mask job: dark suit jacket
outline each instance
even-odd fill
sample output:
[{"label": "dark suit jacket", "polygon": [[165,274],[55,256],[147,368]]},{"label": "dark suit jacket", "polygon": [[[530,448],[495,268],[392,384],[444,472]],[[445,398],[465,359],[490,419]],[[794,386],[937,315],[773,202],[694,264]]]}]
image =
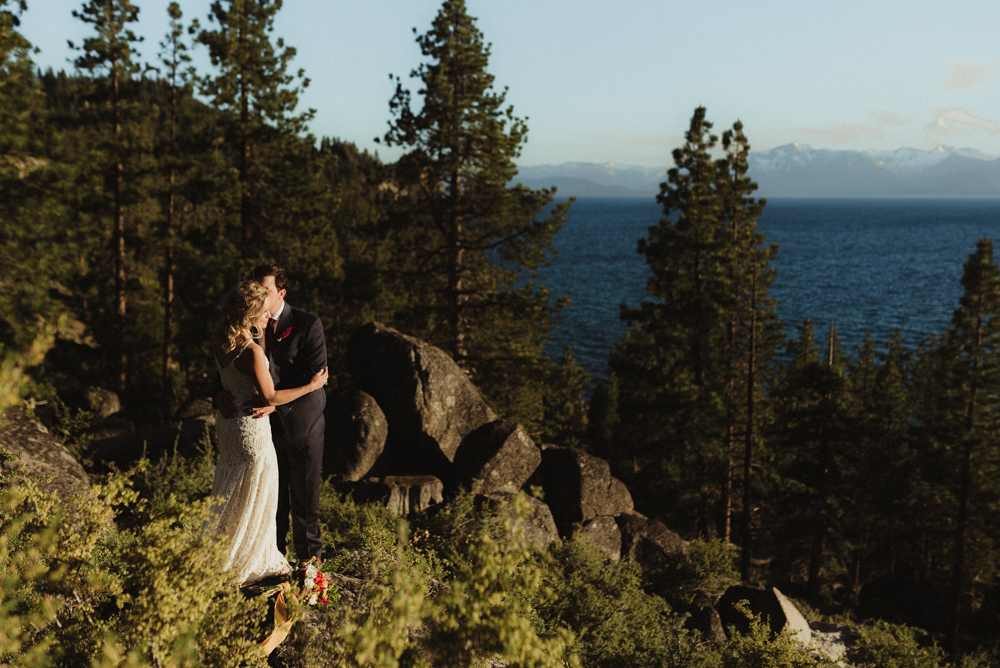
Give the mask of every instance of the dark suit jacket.
[{"label": "dark suit jacket", "polygon": [[[273,337],[268,343],[267,349],[271,375],[278,390],[297,387],[307,384],[314,374],[327,366],[327,352],[321,321],[315,316],[285,302],[285,306],[278,320]],[[279,433],[283,432],[285,442],[290,444],[322,436],[325,428],[324,412],[326,401],[325,389],[320,388],[292,402],[277,407],[271,419],[274,427],[275,415],[280,423]]]}]

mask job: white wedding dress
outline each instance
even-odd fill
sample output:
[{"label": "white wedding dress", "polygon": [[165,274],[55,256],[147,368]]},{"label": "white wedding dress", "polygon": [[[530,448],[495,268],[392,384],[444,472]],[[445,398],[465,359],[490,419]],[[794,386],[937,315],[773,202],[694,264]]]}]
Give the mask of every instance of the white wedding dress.
[{"label": "white wedding dress", "polygon": [[[216,428],[219,444],[219,456],[211,495],[223,498],[224,502],[213,507],[215,531],[230,538],[231,544],[226,566],[237,571],[241,583],[248,584],[265,577],[287,571],[290,565],[276,547],[276,516],[278,496],[278,465],[273,445],[269,417],[254,418],[240,414],[230,420],[217,415]],[[232,395],[236,406],[242,406],[257,394],[251,379],[239,372],[233,362],[223,369],[216,359],[224,388]]]}]

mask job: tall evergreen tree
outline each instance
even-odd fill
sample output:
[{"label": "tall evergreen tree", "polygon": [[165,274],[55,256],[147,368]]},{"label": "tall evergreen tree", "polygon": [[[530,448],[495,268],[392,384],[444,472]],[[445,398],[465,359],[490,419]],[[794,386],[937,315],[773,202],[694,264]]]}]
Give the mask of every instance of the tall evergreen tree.
[{"label": "tall evergreen tree", "polygon": [[913,445],[914,402],[912,398],[913,354],[904,343],[901,333],[897,331],[881,353],[868,335],[848,364],[846,374],[851,412],[857,419],[848,443],[844,525],[846,532],[842,539],[845,546],[843,559],[849,566],[849,582],[855,592],[868,579],[881,575],[893,575],[897,572],[915,572],[914,548],[919,541],[915,536],[925,524],[918,511],[919,486],[917,464]]},{"label": "tall evergreen tree", "polygon": [[[717,142],[703,108],[697,108],[682,146],[673,152],[674,164],[657,197],[665,216],[637,245],[652,273],[647,282],[647,293],[657,301],[643,302],[638,309],[622,311],[629,328],[611,356],[611,366],[619,380],[619,408],[625,433],[620,439],[636,444],[636,482],[657,480],[656,488],[682,490],[683,497],[670,501],[654,488],[641,493],[655,506],[683,508],[687,517],[674,519],[683,530],[708,535],[714,525],[712,508],[718,499],[718,483],[724,479],[725,408],[722,396],[731,281],[725,245],[730,238],[722,217],[722,203],[715,188],[718,172],[709,152]],[[674,484],[685,478],[690,482],[682,486]]]},{"label": "tall evergreen tree", "polygon": [[[393,117],[383,141],[408,151],[397,165],[397,180],[403,194],[399,226],[413,231],[403,252],[409,257],[405,268],[417,294],[413,313],[421,312],[427,336],[444,347],[462,364],[491,400],[502,409],[529,423],[540,424],[540,417],[525,414],[544,404],[524,381],[526,375],[545,377],[566,387],[564,379],[554,380],[542,361],[542,351],[554,313],[547,290],[530,282],[553,249],[552,238],[564,224],[569,202],[553,206],[549,216],[541,217],[541,210],[552,204],[554,190],[532,190],[520,185],[508,186],[517,174],[515,162],[526,139],[527,126],[506,103],[506,91],[493,90],[494,77],[487,71],[490,50],[462,0],[445,0],[427,33],[416,37],[425,61],[410,74],[420,82],[421,108],[415,109],[411,93],[399,80],[390,107]],[[574,363],[573,388],[582,393],[581,373]]]},{"label": "tall evergreen tree", "polygon": [[952,578],[951,641],[954,646],[959,628],[967,567],[967,546],[970,529],[972,500],[977,484],[974,462],[999,435],[997,416],[1000,400],[998,393],[1000,386],[1000,271],[994,259],[992,241],[983,238],[965,264],[962,279],[963,293],[952,319],[955,343],[962,363],[953,385],[962,398],[964,417],[956,439],[960,454],[960,465],[957,495],[958,506],[954,542]]},{"label": "tall evergreen tree", "polygon": [[111,135],[113,210],[113,245],[116,302],[118,363],[116,386],[119,393],[125,393],[128,371],[126,334],[126,247],[125,224],[126,192],[126,146],[122,129],[125,106],[121,90],[129,78],[140,70],[133,44],[141,40],[128,25],[138,20],[139,8],[128,0],[88,0],[79,11],[74,10],[73,16],[92,26],[96,34],[83,40],[80,50],[82,54],[75,61],[76,66],[93,74],[102,73],[103,92],[108,102]]},{"label": "tall evergreen tree", "polygon": [[766,406],[764,391],[765,377],[783,337],[781,324],[777,317],[776,304],[768,293],[776,272],[769,266],[777,253],[777,244],[765,246],[765,237],[757,229],[757,219],[763,212],[767,200],[756,200],[751,196],[758,186],[748,178],[747,157],[750,147],[741,122],[737,120],[731,129],[724,132],[721,141],[725,156],[717,162],[717,189],[721,198],[723,215],[732,235],[729,263],[731,297],[728,316],[726,368],[728,388],[724,395],[727,409],[726,450],[729,463],[724,473],[722,508],[723,518],[722,539],[729,541],[732,512],[731,494],[735,438],[742,426],[743,436],[742,515],[741,529],[741,573],[744,580],[749,580],[751,557],[754,452]]},{"label": "tall evergreen tree", "polygon": [[209,97],[217,107],[234,113],[237,118],[232,144],[237,150],[236,161],[239,178],[240,246],[245,260],[263,249],[264,224],[272,213],[267,207],[264,193],[275,170],[280,169],[265,152],[277,129],[278,137],[303,133],[315,110],[296,113],[300,92],[310,84],[302,69],[293,75],[287,70],[297,51],[279,38],[272,43],[273,22],[284,0],[215,0],[211,6],[210,21],[217,25],[216,30],[202,30],[197,39],[208,47],[212,63],[218,70],[216,76],[203,79],[201,92]]},{"label": "tall evergreen tree", "polygon": [[5,287],[0,293],[0,347],[22,351],[33,341],[35,333],[35,321],[39,318],[55,319],[62,310],[61,305],[51,297],[50,284],[52,273],[64,270],[66,253],[61,252],[60,226],[66,218],[55,194],[65,188],[63,166],[46,154],[49,121],[42,86],[35,74],[32,45],[19,31],[21,13],[28,8],[23,0],[0,0],[0,149],[0,281]]},{"label": "tall evergreen tree", "polygon": [[831,545],[838,544],[843,534],[843,505],[845,501],[845,485],[852,473],[847,463],[853,423],[838,341],[835,332],[831,330],[824,355],[815,341],[812,323],[807,319],[800,328],[800,336],[788,346],[792,359],[778,374],[772,389],[775,406],[775,417],[770,438],[775,455],[777,473],[780,479],[780,490],[771,502],[772,524],[769,529],[773,549],[779,553],[780,568],[792,578],[803,577],[811,596],[816,597],[820,594]]},{"label": "tall evergreen tree", "polygon": [[167,144],[161,152],[167,171],[167,187],[165,199],[163,227],[164,254],[162,275],[163,291],[163,347],[162,362],[163,410],[164,418],[168,420],[172,412],[174,396],[173,385],[173,344],[175,311],[174,274],[175,233],[178,208],[178,176],[180,157],[178,146],[178,126],[181,120],[181,102],[191,94],[193,74],[189,66],[191,59],[183,37],[182,12],[177,2],[171,2],[167,10],[170,18],[169,31],[162,42],[160,55],[169,89],[169,102],[167,108]]},{"label": "tall evergreen tree", "polygon": [[[697,534],[729,536],[733,506],[733,480],[737,443],[743,442],[744,499],[750,499],[753,452],[760,422],[766,367],[782,337],[768,289],[775,273],[768,267],[777,247],[763,247],[764,239],[755,226],[765,203],[751,197],[757,186],[747,177],[746,153],[750,147],[739,123],[723,134],[724,158],[713,160],[711,153],[718,143],[702,107],[695,110],[683,146],[673,152],[674,163],[658,197],[665,216],[638,245],[652,272],[646,290],[653,299],[621,313],[630,327],[611,355],[611,365],[619,381],[621,427],[615,441],[633,446],[631,478],[652,508],[673,506],[685,509],[686,517],[671,519]],[[663,488],[682,490],[681,495],[668,500]],[[748,534],[743,542],[749,556]]]}]

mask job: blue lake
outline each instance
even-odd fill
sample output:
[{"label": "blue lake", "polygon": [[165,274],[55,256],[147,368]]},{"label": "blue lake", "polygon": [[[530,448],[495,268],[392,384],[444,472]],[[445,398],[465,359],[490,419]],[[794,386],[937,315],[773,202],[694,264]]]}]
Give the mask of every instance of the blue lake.
[{"label": "blue lake", "polygon": [[[1000,199],[882,199],[770,198],[758,225],[769,241],[780,244],[775,266],[778,273],[770,294],[777,300],[779,314],[790,335],[805,318],[811,318],[819,332],[825,332],[831,315],[846,349],[851,350],[870,331],[877,342],[887,341],[898,328],[912,347],[929,335],[947,328],[961,292],[962,267],[980,238],[1000,239]],[[565,347],[572,347],[579,362],[595,377],[605,376],[607,355],[625,328],[619,318],[619,304],[636,305],[646,297],[645,286],[649,273],[643,257],[636,252],[637,241],[663,216],[654,198],[578,198],[571,207],[566,225],[554,240],[558,253],[540,277],[555,295],[567,295],[574,301],[552,331],[546,353],[557,358]]]}]

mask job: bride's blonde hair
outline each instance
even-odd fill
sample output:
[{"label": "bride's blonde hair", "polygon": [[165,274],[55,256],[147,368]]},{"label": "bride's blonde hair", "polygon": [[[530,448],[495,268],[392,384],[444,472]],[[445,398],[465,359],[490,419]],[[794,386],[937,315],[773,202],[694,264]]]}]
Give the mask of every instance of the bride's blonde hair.
[{"label": "bride's blonde hair", "polygon": [[260,317],[266,311],[268,291],[255,281],[242,281],[232,288],[223,298],[220,304],[221,315],[216,330],[223,340],[223,350],[228,353],[236,349],[244,341],[244,331],[253,329]]}]

